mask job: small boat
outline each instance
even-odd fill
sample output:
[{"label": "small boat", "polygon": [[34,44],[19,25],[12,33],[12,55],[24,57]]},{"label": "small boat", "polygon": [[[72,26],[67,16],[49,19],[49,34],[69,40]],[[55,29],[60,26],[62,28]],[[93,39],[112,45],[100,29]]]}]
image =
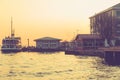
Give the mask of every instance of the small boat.
[{"label": "small boat", "polygon": [[12,25],[12,17],[11,20],[11,36],[5,37],[2,41],[1,51],[4,52],[17,52],[21,51],[22,47],[21,46],[21,38],[19,37],[15,37],[14,30],[13,32]]}]

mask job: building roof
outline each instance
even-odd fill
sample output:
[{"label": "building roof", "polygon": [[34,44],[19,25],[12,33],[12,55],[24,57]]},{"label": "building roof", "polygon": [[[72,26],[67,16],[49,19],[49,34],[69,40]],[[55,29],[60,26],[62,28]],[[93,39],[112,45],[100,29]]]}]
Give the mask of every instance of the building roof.
[{"label": "building roof", "polygon": [[60,39],[49,37],[42,37],[44,38],[40,38],[33,40],[35,41],[46,40],[62,40]]},{"label": "building roof", "polygon": [[117,9],[119,9],[120,11],[120,3],[119,3],[115,5],[113,5],[113,6],[106,9],[90,17],[91,18],[100,14],[106,12],[110,10]]},{"label": "building roof", "polygon": [[96,34],[78,34],[75,39],[75,40],[84,39],[101,39],[100,35]]},{"label": "building roof", "polygon": [[117,4],[111,7],[114,8],[120,7],[120,3]]}]

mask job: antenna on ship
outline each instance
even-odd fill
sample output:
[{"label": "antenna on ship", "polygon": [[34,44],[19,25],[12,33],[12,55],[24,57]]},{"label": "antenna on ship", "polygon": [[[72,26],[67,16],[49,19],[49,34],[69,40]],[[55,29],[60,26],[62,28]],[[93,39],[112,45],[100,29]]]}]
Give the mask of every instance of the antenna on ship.
[{"label": "antenna on ship", "polygon": [[11,17],[11,37],[14,37],[13,25],[12,15]]}]

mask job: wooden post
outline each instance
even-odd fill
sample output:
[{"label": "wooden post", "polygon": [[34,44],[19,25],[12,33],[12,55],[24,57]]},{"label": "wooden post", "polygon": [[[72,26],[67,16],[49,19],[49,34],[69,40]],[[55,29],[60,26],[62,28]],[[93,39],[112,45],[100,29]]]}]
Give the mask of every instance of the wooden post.
[{"label": "wooden post", "polygon": [[105,54],[104,58],[106,63],[110,65],[113,65],[114,63],[114,61],[113,52],[109,51],[106,51]]},{"label": "wooden post", "polygon": [[104,57],[105,62],[109,65],[120,65],[120,52],[110,51],[106,51]]},{"label": "wooden post", "polygon": [[115,63],[116,65],[120,65],[120,52],[116,52],[115,55]]}]

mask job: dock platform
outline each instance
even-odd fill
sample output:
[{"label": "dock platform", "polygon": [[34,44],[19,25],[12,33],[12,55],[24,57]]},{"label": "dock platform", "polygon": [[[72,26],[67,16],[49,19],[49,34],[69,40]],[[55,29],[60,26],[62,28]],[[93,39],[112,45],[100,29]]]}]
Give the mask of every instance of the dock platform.
[{"label": "dock platform", "polygon": [[107,64],[114,65],[120,65],[120,47],[109,47],[105,48],[102,48],[100,49],[104,51],[104,59]]}]

